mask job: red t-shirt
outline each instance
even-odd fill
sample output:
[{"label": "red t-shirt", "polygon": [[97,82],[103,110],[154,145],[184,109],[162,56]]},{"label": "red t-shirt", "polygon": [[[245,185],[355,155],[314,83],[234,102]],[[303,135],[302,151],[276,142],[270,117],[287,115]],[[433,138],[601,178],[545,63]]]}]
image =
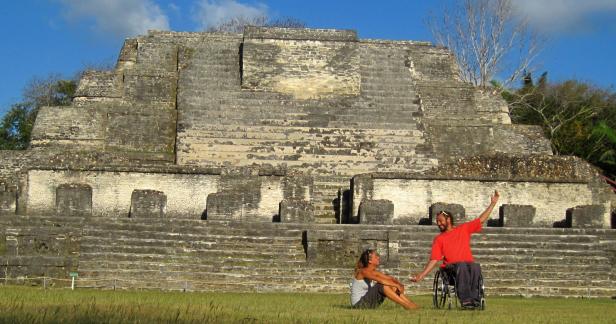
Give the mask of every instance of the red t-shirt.
[{"label": "red t-shirt", "polygon": [[471,234],[480,232],[482,228],[482,224],[479,218],[472,221],[464,223],[454,228],[448,232],[444,232],[435,237],[432,245],[431,260],[443,260],[443,267],[448,264],[462,262],[474,262],[473,256],[470,247],[470,242]]}]

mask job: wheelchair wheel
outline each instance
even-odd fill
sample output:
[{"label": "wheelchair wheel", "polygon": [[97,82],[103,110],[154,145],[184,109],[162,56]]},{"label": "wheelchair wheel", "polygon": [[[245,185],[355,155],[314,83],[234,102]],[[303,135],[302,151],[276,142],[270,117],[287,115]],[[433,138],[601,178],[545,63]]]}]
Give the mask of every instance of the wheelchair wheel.
[{"label": "wheelchair wheel", "polygon": [[434,278],[433,287],[433,304],[435,308],[439,309],[444,308],[448,300],[449,302],[449,309],[451,309],[451,299],[449,287],[447,278],[444,278],[442,271],[437,271]]},{"label": "wheelchair wheel", "polygon": [[479,288],[480,306],[480,310],[485,310],[486,301],[485,300],[485,288],[483,278],[480,274],[479,281]]}]

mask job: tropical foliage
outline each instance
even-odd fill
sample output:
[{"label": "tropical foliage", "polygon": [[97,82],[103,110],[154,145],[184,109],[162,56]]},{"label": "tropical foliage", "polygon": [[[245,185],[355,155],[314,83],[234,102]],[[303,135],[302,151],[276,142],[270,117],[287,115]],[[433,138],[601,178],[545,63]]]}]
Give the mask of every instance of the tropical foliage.
[{"label": "tropical foliage", "polygon": [[12,105],[8,111],[2,118],[0,122],[0,149],[9,150],[18,149],[16,150],[25,149],[28,147],[32,130],[36,116],[40,108],[44,106],[61,106],[70,105],[78,83],[74,80],[66,80],[57,75],[51,75],[45,78],[34,78],[24,89],[22,101]]},{"label": "tropical foliage", "polygon": [[547,73],[545,73],[535,82],[530,74],[526,75],[522,85],[519,89],[511,90],[503,89],[503,97],[509,102],[511,120],[515,123],[540,125],[551,142],[553,153],[559,155],[574,155],[580,157],[601,168],[608,174],[612,176],[616,175],[616,92],[594,86],[588,83],[575,80],[569,80],[552,84],[548,82]]}]

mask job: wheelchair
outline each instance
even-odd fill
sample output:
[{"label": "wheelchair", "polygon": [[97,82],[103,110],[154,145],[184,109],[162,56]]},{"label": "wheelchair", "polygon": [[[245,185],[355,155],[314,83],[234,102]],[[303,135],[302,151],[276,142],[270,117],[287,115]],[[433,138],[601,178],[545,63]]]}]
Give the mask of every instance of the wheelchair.
[{"label": "wheelchair", "polygon": [[[457,288],[454,269],[446,269],[440,268],[435,274],[433,285],[433,304],[435,308],[440,309],[447,307],[448,309],[452,309],[452,305],[456,308],[460,308],[461,306],[456,288]],[[478,309],[483,310],[485,309],[485,288],[482,274],[481,276],[480,274],[478,283],[480,302]]]}]

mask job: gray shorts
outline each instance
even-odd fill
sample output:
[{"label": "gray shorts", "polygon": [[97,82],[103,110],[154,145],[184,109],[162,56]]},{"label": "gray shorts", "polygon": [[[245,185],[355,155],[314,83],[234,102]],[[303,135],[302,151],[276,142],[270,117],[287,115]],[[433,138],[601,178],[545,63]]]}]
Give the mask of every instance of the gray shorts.
[{"label": "gray shorts", "polygon": [[368,291],[353,307],[356,308],[375,308],[379,306],[383,303],[385,299],[384,288],[382,284],[376,283],[374,286],[370,287]]}]

